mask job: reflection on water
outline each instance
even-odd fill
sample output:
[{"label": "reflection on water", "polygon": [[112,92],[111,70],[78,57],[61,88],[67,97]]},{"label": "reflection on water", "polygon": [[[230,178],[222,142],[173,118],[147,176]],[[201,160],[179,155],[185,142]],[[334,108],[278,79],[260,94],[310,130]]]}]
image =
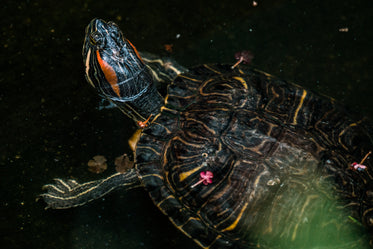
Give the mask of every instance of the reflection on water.
[{"label": "reflection on water", "polygon": [[276,195],[273,202],[268,204],[268,209],[266,214],[262,219],[262,223],[256,235],[259,239],[259,244],[264,244],[271,248],[288,249],[293,248],[316,249],[332,249],[343,248],[347,249],[360,248],[369,248],[369,239],[363,226],[358,222],[352,218],[341,200],[338,199],[337,194],[330,181],[314,172],[312,174],[302,175],[288,179],[282,186]]}]

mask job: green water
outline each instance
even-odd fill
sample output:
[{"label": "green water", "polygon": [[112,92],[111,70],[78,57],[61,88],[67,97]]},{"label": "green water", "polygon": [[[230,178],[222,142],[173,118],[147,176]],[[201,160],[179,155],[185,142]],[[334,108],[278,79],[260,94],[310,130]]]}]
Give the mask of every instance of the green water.
[{"label": "green water", "polygon": [[317,178],[309,177],[305,183],[295,189],[283,187],[285,189],[281,191],[282,197],[277,196],[263,219],[263,223],[259,227],[255,229],[257,232],[256,237],[259,245],[265,245],[269,248],[290,249],[304,248],[305,249],[347,249],[358,248],[362,249],[369,248],[369,239],[366,234],[362,225],[351,217],[347,211],[338,200],[331,185]]},{"label": "green water", "polygon": [[[43,184],[51,182],[54,177],[74,178],[81,182],[101,178],[114,172],[113,161],[115,157],[129,151],[126,141],[135,129],[135,125],[117,110],[99,110],[99,98],[94,90],[85,82],[81,54],[85,26],[95,17],[116,21],[139,50],[146,51],[164,56],[169,55],[185,66],[210,62],[234,62],[234,52],[249,49],[255,54],[253,65],[262,70],[297,83],[307,88],[333,97],[361,115],[373,118],[373,97],[372,0],[356,1],[258,1],[258,7],[252,7],[252,1],[74,1],[70,0],[55,2],[43,0],[27,1],[5,1],[0,6],[1,22],[0,71],[0,127],[1,213],[0,218],[1,248],[148,248],[198,248],[194,243],[175,229],[153,204],[143,190],[134,190],[128,193],[116,192],[86,206],[70,210],[45,210],[43,202],[34,202]],[[318,248],[311,240],[329,240],[321,236],[317,224],[327,222],[334,217],[344,217],[344,213],[334,215],[335,205],[326,199],[318,210],[311,208],[308,221],[315,227],[299,234],[299,248]],[[96,154],[104,154],[112,165],[101,176],[88,172],[86,164]],[[363,236],[355,223],[351,222],[351,229],[342,234],[347,241],[360,240]],[[173,44],[172,54],[165,51],[164,44]]]}]

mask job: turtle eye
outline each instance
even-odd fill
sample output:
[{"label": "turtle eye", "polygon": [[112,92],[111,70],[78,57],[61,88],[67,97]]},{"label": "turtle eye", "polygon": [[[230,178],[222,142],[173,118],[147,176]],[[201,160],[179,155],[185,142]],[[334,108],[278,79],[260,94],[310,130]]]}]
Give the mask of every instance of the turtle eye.
[{"label": "turtle eye", "polygon": [[94,32],[89,35],[90,41],[91,44],[94,45],[100,46],[103,42],[103,36],[98,32],[96,31]]}]

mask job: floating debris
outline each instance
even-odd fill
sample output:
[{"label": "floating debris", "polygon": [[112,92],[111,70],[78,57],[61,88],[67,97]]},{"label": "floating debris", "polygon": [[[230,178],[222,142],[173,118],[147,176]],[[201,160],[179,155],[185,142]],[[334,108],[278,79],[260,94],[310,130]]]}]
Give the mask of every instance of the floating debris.
[{"label": "floating debris", "polygon": [[358,171],[364,171],[367,167],[364,165],[359,164],[355,162],[353,163],[352,163],[350,168],[355,171],[357,170]]},{"label": "floating debris", "polygon": [[138,121],[137,123],[139,127],[143,129],[144,128],[148,126],[148,123],[150,119],[153,115],[154,114],[150,114],[150,116],[144,121]]},{"label": "floating debris", "polygon": [[88,165],[88,169],[90,172],[98,174],[103,172],[107,169],[107,165],[106,163],[107,159],[103,156],[101,155],[97,155],[92,158],[94,159],[89,160],[87,164]]},{"label": "floating debris", "polygon": [[134,162],[129,160],[129,156],[128,158],[127,154],[124,154],[116,158],[114,163],[116,167],[117,168],[115,168],[118,173],[123,173],[132,168],[133,168],[134,164]]},{"label": "floating debris", "polygon": [[172,53],[173,51],[173,44],[164,44],[164,47],[167,52]]},{"label": "floating debris", "polygon": [[368,167],[362,164],[364,163],[364,162],[368,157],[371,153],[371,151],[369,151],[364,157],[361,161],[360,163],[354,162],[351,164],[350,169],[356,171],[363,171]]},{"label": "floating debris", "polygon": [[250,64],[252,60],[254,57],[253,53],[247,50],[243,50],[245,51],[241,51],[234,54],[236,60],[239,60],[230,68],[233,69],[237,66],[242,62],[244,64]]},{"label": "floating debris", "polygon": [[348,27],[342,27],[344,28],[339,28],[339,32],[348,32],[349,31]]},{"label": "floating debris", "polygon": [[205,185],[211,184],[212,183],[213,173],[210,171],[203,172],[203,170],[200,174],[200,180],[198,182],[191,186],[191,188],[193,188],[202,183]]}]

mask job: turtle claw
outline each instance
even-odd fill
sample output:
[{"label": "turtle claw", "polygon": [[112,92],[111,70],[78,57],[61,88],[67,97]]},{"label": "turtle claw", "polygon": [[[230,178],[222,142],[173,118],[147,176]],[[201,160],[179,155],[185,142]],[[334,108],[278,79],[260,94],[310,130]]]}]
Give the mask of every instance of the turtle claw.
[{"label": "turtle claw", "polygon": [[79,184],[78,182],[72,179],[69,179],[67,182],[70,187],[73,188],[77,187]]},{"label": "turtle claw", "polygon": [[64,181],[60,179],[56,178],[55,180],[54,178],[55,184],[47,184],[42,187],[42,190],[47,190],[48,192],[48,194],[55,194],[59,193],[61,195],[66,194],[70,192],[79,185],[75,180],[70,180]]},{"label": "turtle claw", "polygon": [[76,188],[80,186],[81,185],[74,180],[70,180],[64,181],[60,179],[56,178],[55,180],[54,178],[55,184],[48,184],[43,186],[42,189],[47,191],[47,193],[41,194],[40,197],[42,197],[47,204],[47,207],[44,209],[53,208],[68,208],[71,206],[69,205],[61,205],[65,203],[68,204],[67,200],[73,196]]},{"label": "turtle claw", "polygon": [[67,192],[71,191],[71,189],[75,186],[70,185],[71,180],[65,181],[64,181],[61,179],[55,178],[54,181],[55,181],[55,185],[53,185],[63,192]]}]

